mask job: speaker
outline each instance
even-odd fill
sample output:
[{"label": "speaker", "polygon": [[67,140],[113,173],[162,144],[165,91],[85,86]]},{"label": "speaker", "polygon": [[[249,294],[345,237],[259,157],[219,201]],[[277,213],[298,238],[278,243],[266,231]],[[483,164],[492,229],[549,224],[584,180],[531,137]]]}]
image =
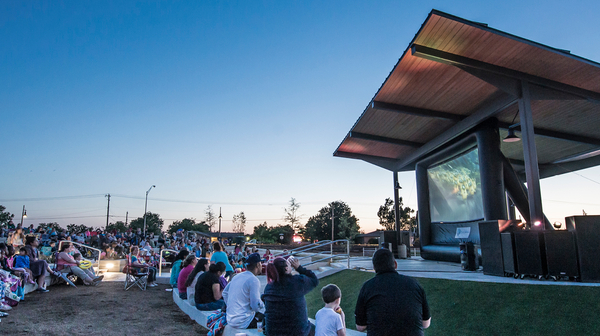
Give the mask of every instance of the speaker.
[{"label": "speaker", "polygon": [[499,221],[484,221],[479,223],[479,230],[481,250],[481,262],[483,269],[483,273],[487,275],[494,275],[503,276],[504,274],[502,255],[502,247],[500,239],[499,225]]},{"label": "speaker", "polygon": [[388,248],[390,242],[391,244],[392,242],[392,252],[396,258],[399,258],[398,251],[398,242],[397,231],[389,230],[391,231],[384,231],[384,239],[385,247]]},{"label": "speaker", "polygon": [[545,253],[543,238],[543,236],[540,231],[518,231],[513,233],[515,247],[518,273],[521,274],[538,276],[547,274],[546,270]]},{"label": "speaker", "polygon": [[515,249],[514,242],[514,238],[511,232],[507,232],[505,233],[501,233],[501,237],[502,251],[503,262],[504,272],[515,274],[519,274],[516,264]]},{"label": "speaker", "polygon": [[600,216],[574,216],[565,218],[568,230],[574,233],[577,251],[580,277],[583,282],[600,282]]},{"label": "speaker", "polygon": [[546,256],[546,262],[548,275],[555,276],[579,277],[576,247],[573,232],[564,230],[559,230],[555,231],[543,231]]}]

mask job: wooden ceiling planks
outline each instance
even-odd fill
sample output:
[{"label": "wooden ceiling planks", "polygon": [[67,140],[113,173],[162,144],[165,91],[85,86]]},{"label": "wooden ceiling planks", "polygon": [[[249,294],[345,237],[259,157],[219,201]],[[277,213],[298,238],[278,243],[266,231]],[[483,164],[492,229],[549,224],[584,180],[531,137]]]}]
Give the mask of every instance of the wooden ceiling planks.
[{"label": "wooden ceiling planks", "polygon": [[[433,11],[415,38],[413,43],[436,49],[590,90],[600,92],[600,67],[593,63],[532,42],[442,13]],[[373,100],[463,115],[469,115],[495,94],[498,88],[456,67],[414,56],[409,49],[405,52],[375,96]],[[404,114],[395,112],[374,110],[369,107],[353,127],[354,131],[396,139],[425,143],[433,139],[456,123],[455,121]],[[582,100],[569,101],[563,100],[533,100],[532,104],[534,127],[558,132],[578,134],[592,138],[600,138],[600,105]],[[540,163],[546,163],[590,150],[591,145],[537,135],[536,141]],[[415,148],[368,140],[346,138],[338,149],[346,148],[346,142],[354,150],[359,150],[363,154],[400,159],[413,152]],[[498,119],[504,123],[519,122],[517,105],[513,104],[497,115]],[[507,157],[522,160],[522,144],[502,144],[502,150]],[[507,131],[501,130],[504,138]]]}]

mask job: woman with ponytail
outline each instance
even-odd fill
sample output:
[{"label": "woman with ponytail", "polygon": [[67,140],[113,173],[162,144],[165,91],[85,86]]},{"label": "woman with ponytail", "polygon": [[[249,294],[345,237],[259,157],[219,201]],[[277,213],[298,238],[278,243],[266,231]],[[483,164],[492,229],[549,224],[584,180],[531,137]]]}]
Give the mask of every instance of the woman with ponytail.
[{"label": "woman with ponytail", "polygon": [[[267,265],[267,276],[268,284],[266,285],[262,299],[265,304],[265,335],[289,336],[301,336],[314,335],[314,326],[308,321],[306,302],[304,296],[318,285],[318,280],[316,276],[313,272],[302,267],[297,259],[291,257],[287,260],[278,256],[273,262]],[[294,268],[299,274],[291,275]]]},{"label": "woman with ponytail", "polygon": [[226,268],[225,264],[222,262],[218,262],[215,264],[210,265],[208,272],[204,272],[198,279],[195,288],[195,297],[196,309],[205,311],[221,309],[225,304],[222,295],[222,291],[219,279],[221,275],[225,272]]}]

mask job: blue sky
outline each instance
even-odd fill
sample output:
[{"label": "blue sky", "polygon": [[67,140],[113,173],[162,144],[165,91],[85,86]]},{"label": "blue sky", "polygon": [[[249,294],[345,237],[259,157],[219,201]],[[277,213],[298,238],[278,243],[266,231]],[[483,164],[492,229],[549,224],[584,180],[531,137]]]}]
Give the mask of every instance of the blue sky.
[{"label": "blue sky", "polygon": [[[598,1],[546,1],[543,6],[533,1],[507,1],[499,3],[476,1],[180,1],[176,2],[80,1],[46,2],[13,1],[0,3],[0,113],[2,124],[0,139],[3,157],[0,163],[0,203],[18,216],[24,204],[28,211],[27,224],[52,221],[100,226],[106,222],[106,194],[111,193],[111,221],[142,216],[146,189],[155,184],[149,198],[149,211],[159,213],[167,225],[173,220],[192,217],[203,220],[207,204],[223,208],[223,230],[231,230],[231,216],[244,210],[249,220],[247,232],[257,223],[282,224],[283,208],[292,196],[302,204],[303,222],[333,199],[349,203],[366,232],[378,228],[376,211],[386,197],[392,197],[392,173],[358,160],[335,158],[331,155],[359,116],[433,8],[471,20],[488,23],[492,27],[600,62]],[[552,222],[582,211],[600,215],[600,201],[594,202],[599,187],[600,169],[595,168],[542,181],[545,211]],[[413,173],[403,173],[399,176],[406,205],[416,208],[416,190]],[[93,195],[60,199],[55,197]]]}]

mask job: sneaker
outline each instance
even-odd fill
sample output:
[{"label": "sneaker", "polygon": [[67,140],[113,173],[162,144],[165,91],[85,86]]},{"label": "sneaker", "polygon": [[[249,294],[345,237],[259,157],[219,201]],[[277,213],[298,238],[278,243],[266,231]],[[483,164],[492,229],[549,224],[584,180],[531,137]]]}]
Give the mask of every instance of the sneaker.
[{"label": "sneaker", "polygon": [[101,275],[93,279],[93,282],[98,282],[103,280],[104,276],[105,275]]},{"label": "sneaker", "polygon": [[38,288],[37,291],[40,292],[44,293],[49,292],[49,290],[45,288]]},{"label": "sneaker", "polygon": [[6,304],[2,303],[0,303],[0,311],[7,311],[12,309],[12,307]]},{"label": "sneaker", "polygon": [[4,317],[9,316],[9,314],[4,312],[0,312],[0,317]]}]

